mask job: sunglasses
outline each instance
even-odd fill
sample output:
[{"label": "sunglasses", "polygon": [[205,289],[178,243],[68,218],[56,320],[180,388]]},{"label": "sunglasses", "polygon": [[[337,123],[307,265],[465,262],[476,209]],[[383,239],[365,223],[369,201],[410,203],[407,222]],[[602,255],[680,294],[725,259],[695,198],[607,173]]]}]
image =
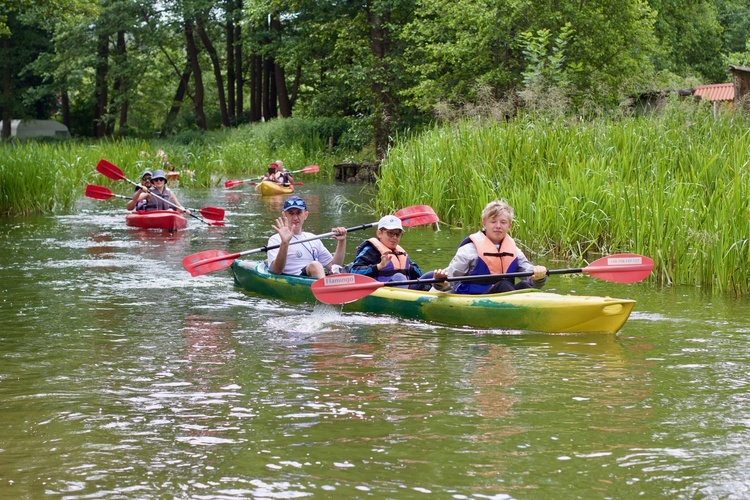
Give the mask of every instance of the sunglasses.
[{"label": "sunglasses", "polygon": [[166,182],[166,179],[162,178],[158,178],[154,179],[152,177],[151,181],[153,182],[157,182],[161,181],[162,182]]},{"label": "sunglasses", "polygon": [[294,207],[298,207],[304,209],[306,208],[306,203],[302,200],[289,200],[285,202],[285,208]]},{"label": "sunglasses", "polygon": [[389,230],[385,231],[388,237],[394,238],[401,237],[403,233],[402,231],[398,230]]},{"label": "sunglasses", "polygon": [[141,181],[149,181],[149,182],[153,179],[150,177],[146,177],[141,179],[143,180]]}]

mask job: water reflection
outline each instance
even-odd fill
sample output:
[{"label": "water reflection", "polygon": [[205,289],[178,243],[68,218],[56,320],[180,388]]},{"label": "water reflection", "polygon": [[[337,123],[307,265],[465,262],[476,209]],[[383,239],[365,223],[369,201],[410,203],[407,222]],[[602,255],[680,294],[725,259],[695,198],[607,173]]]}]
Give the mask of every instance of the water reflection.
[{"label": "water reflection", "polygon": [[[547,335],[445,327],[383,315],[344,313],[338,307],[284,302],[249,296],[235,289],[228,271],[192,278],[179,265],[184,255],[213,248],[237,251],[264,245],[282,205],[252,192],[179,190],[185,203],[229,207],[227,228],[209,228],[197,223],[174,235],[126,229],[123,210],[83,200],[75,214],[0,220],[0,366],[0,392],[4,426],[0,444],[0,497],[135,498],[161,497],[224,498],[321,496],[411,498],[429,493],[455,498],[560,495],[575,497],[741,497],[747,492],[749,410],[746,337],[750,323],[746,299],[718,298],[692,288],[655,289],[651,284],[617,285],[583,277],[556,277],[547,288],[563,293],[632,297],[638,300],[633,316],[618,335]],[[374,215],[341,208],[330,200],[341,193],[363,205],[367,200],[358,187],[306,185],[304,196],[315,210],[305,228],[314,232],[371,222]],[[419,230],[409,230],[409,243],[423,268],[440,267],[448,261],[464,232]]]}]

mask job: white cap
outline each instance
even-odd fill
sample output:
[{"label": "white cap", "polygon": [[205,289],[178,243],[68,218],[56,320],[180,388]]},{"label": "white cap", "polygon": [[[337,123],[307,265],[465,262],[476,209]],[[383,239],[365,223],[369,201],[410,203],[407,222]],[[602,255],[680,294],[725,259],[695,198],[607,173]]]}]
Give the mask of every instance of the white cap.
[{"label": "white cap", "polygon": [[388,215],[381,218],[378,224],[378,229],[396,229],[403,230],[402,223],[400,219],[392,215]]}]

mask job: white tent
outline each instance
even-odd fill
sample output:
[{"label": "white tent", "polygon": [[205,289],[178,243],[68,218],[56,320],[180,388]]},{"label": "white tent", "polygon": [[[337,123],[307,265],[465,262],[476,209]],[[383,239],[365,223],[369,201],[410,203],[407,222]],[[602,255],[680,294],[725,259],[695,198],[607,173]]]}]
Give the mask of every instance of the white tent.
[{"label": "white tent", "polygon": [[[11,136],[16,137],[20,139],[24,138],[43,137],[56,137],[65,138],[70,137],[67,127],[61,123],[53,120],[11,120]],[[0,121],[0,127],[2,127],[2,121]]]}]

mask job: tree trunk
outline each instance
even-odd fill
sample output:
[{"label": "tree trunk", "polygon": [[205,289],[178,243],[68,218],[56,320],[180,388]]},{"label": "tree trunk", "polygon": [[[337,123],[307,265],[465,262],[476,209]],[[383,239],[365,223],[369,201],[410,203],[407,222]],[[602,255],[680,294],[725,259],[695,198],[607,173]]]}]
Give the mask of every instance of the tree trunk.
[{"label": "tree trunk", "polygon": [[273,118],[277,117],[276,99],[277,95],[276,90],[275,79],[274,60],[270,58],[264,60],[263,69],[263,118],[267,121]]},{"label": "tree trunk", "polygon": [[185,19],[185,25],[186,45],[188,57],[190,64],[195,86],[193,97],[194,110],[196,114],[196,123],[202,130],[207,130],[207,122],[204,107],[204,95],[205,91],[202,79],[202,74],[198,58],[198,53],[193,34],[194,28],[191,20]]},{"label": "tree trunk", "polygon": [[[9,140],[11,133],[11,114],[10,105],[12,97],[12,75],[9,58],[7,56],[3,58],[2,67],[2,97],[0,109],[0,117],[2,120],[2,130],[0,133],[1,140]],[[10,54],[11,44],[10,36],[1,36],[3,53]]]},{"label": "tree trunk", "polygon": [[109,38],[105,35],[99,35],[97,50],[97,56],[95,80],[96,105],[94,117],[94,136],[100,139],[106,135],[108,117],[107,119],[108,96],[107,80],[108,68],[109,46]]},{"label": "tree trunk", "polygon": [[295,78],[293,83],[292,90],[290,98],[290,105],[293,109],[297,96],[301,80],[301,66],[298,65],[296,69]]},{"label": "tree trunk", "polygon": [[374,137],[377,159],[382,160],[386,154],[390,135],[389,131],[393,115],[393,102],[386,90],[386,76],[388,72],[386,60],[390,44],[389,33],[387,26],[387,19],[382,18],[378,12],[374,11],[372,4],[368,3],[367,9],[370,28],[369,32],[371,52],[374,57],[371,88],[375,102],[374,111]]},{"label": "tree trunk", "polygon": [[[235,42],[235,59],[236,95],[236,110],[235,115],[239,117],[243,115],[243,102],[244,98],[243,87],[244,87],[242,49],[242,34],[240,25],[236,25],[234,38]],[[242,2],[239,0],[239,9],[242,10]]]},{"label": "tree trunk", "polygon": [[250,122],[257,122],[261,120],[262,114],[263,77],[262,64],[262,59],[260,55],[254,54],[250,56]]},{"label": "tree trunk", "polygon": [[235,117],[236,106],[235,101],[235,89],[236,81],[234,56],[235,58],[235,25],[234,21],[235,13],[235,4],[234,0],[226,0],[226,56],[227,82],[227,111],[230,121]]},{"label": "tree trunk", "polygon": [[[278,102],[278,108],[279,112],[282,117],[291,117],[292,110],[285,79],[285,73],[283,68],[274,58],[273,62],[274,80]],[[270,27],[273,34],[277,41],[281,39],[282,26],[280,21],[277,17],[272,18]]]},{"label": "tree trunk", "polygon": [[180,110],[186,93],[189,80],[191,73],[191,65],[189,61],[187,61],[184,70],[181,75],[179,84],[174,97],[173,102],[161,130],[162,135],[167,135],[172,131]]},{"label": "tree trunk", "polygon": [[196,23],[195,27],[198,34],[210,57],[212,64],[216,81],[221,119],[222,126],[228,128],[230,124],[227,110],[227,106],[221,64],[217,52],[209,38],[205,30],[203,21],[199,19]]},{"label": "tree trunk", "polygon": [[277,90],[279,110],[280,115],[285,118],[292,117],[292,112],[291,103],[288,95],[283,68],[278,63],[274,63],[274,67],[275,85]]},{"label": "tree trunk", "polygon": [[[118,77],[114,85],[121,97],[121,101],[119,122],[118,125],[118,135],[122,138],[125,134],[127,122],[129,101],[127,97],[129,89],[129,82],[128,77],[123,75]],[[126,61],[127,51],[125,36],[124,31],[118,31],[117,36],[117,61],[118,65],[124,66]]]}]

